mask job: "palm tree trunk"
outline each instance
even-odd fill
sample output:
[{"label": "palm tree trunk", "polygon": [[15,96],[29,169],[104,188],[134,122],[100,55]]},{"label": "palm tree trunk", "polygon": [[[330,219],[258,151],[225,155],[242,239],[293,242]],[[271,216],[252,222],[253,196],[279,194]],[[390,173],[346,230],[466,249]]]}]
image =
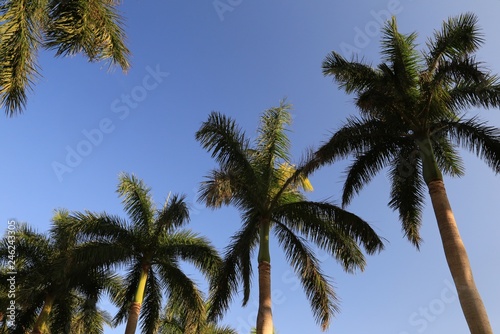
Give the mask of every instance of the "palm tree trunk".
[{"label": "palm tree trunk", "polygon": [[143,299],[150,266],[148,265],[144,265],[141,272],[135,297],[129,309],[129,314],[125,330],[125,334],[135,334],[137,326]]},{"label": "palm tree trunk", "polygon": [[444,251],[449,268],[455,284],[462,309],[470,330],[471,334],[493,334],[487,313],[474,281],[470,264],[466,250],[459,233],[451,207],[449,203],[444,184],[442,180],[435,180],[428,183],[429,191],[443,245]]},{"label": "palm tree trunk", "polygon": [[51,295],[50,294],[46,296],[42,309],[34,325],[32,332],[32,334],[44,334],[48,333],[47,323],[50,315],[55,298]]},{"label": "palm tree trunk", "polygon": [[257,334],[273,334],[272,304],[271,297],[271,271],[270,273],[271,266],[270,261],[269,240],[270,224],[268,220],[263,220],[260,225],[260,240],[258,261],[259,263],[258,269],[259,277],[259,307],[256,326]]}]

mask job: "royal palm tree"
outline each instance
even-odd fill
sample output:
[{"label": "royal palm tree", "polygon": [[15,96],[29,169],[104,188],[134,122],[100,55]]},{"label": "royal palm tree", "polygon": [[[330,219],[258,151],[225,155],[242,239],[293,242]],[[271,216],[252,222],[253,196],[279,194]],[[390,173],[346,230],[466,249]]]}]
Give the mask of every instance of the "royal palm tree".
[{"label": "royal palm tree", "polygon": [[354,195],[378,173],[388,166],[391,186],[389,206],[398,211],[405,236],[418,248],[421,240],[419,233],[426,186],[433,206],[447,262],[456,286],[462,309],[471,332],[475,334],[487,334],[492,332],[486,311],[473,279],[470,263],[448,200],[442,175],[459,176],[464,172],[458,149],[462,148],[473,152],[498,174],[500,170],[500,131],[475,117],[464,117],[470,107],[492,108],[500,106],[500,84],[498,78],[475,59],[474,53],[483,42],[475,15],[467,13],[448,19],[427,43],[427,48],[421,52],[417,50],[416,33],[404,34],[399,32],[394,18],[383,27],[382,46],[382,62],[377,68],[355,60],[348,61],[334,51],[323,62],[323,73],[334,78],[346,92],[356,94],[355,103],[361,113],[360,117],[351,117],[316,153],[316,162],[310,166],[310,171],[324,164],[353,155],[354,159],[348,170],[343,193],[343,205],[348,204]]},{"label": "royal palm tree", "polygon": [[[27,330],[34,334],[59,333],[67,333],[77,313],[81,323],[88,325],[85,329],[85,333],[101,334],[106,323],[99,315],[103,314],[97,309],[97,302],[103,293],[116,294],[120,286],[118,278],[109,271],[98,268],[89,267],[86,263],[75,261],[74,255],[79,246],[74,235],[70,234],[59,226],[66,224],[70,214],[64,210],[58,210],[53,217],[53,226],[48,235],[41,234],[24,224],[19,227],[14,235],[15,243],[15,282],[16,320],[11,328],[14,334],[24,334]],[[8,261],[9,247],[10,242],[7,235],[3,240],[0,251],[3,268],[9,270],[2,270],[1,279],[5,280],[11,276],[12,269]]]},{"label": "royal palm tree", "polygon": [[139,319],[142,319],[142,332],[149,334],[157,333],[162,305],[162,292],[166,292],[167,296],[183,309],[189,319],[200,320],[205,310],[203,295],[194,282],[182,270],[180,261],[189,261],[208,277],[216,271],[220,264],[220,259],[216,251],[206,239],[188,230],[178,229],[189,221],[189,212],[183,196],[175,195],[167,199],[163,207],[157,211],[148,187],[134,175],[122,174],[119,179],[118,192],[130,221],[105,213],[96,214],[91,212],[75,213],[70,229],[79,233],[81,240],[91,242],[90,246],[82,252],[82,256],[89,259],[90,263],[102,266],[119,266],[126,268],[125,293],[116,297],[120,307],[115,319],[115,323],[127,322],[125,334],[135,333]]},{"label": "royal palm tree", "polygon": [[259,307],[256,326],[258,333],[273,334],[271,299],[270,235],[272,231],[284,251],[287,259],[297,274],[309,300],[315,318],[324,331],[329,325],[331,317],[337,310],[337,298],[329,282],[322,272],[317,258],[304,238],[308,239],[320,248],[325,250],[340,262],[347,272],[365,268],[365,259],[358,242],[371,254],[383,248],[382,241],[367,223],[357,216],[327,202],[313,202],[306,199],[300,190],[311,185],[291,163],[290,144],[286,131],[291,122],[290,105],[282,102],[280,106],[266,110],[261,117],[257,137],[253,146],[235,121],[217,112],[212,112],[196,134],[196,138],[218,163],[219,167],[211,172],[200,188],[200,200],[213,209],[224,205],[233,205],[241,211],[241,229],[234,235],[226,249],[222,268],[212,283],[209,319],[216,319],[220,317],[240,285],[243,284],[243,306],[249,301],[252,270],[251,259],[255,249],[258,248]]},{"label": "royal palm tree", "polygon": [[5,0],[0,3],[0,104],[5,107],[6,115],[11,116],[21,113],[26,104],[27,98],[27,93],[32,87],[34,79],[39,76],[39,68],[37,62],[37,53],[40,48],[55,50],[56,56],[73,55],[79,53],[83,54],[91,61],[109,60],[111,65],[118,64],[124,71],[130,67],[128,60],[129,52],[124,43],[125,36],[122,26],[122,19],[117,9],[118,0],[98,0],[94,1],[82,0],[40,0],[36,1],[16,0]]}]

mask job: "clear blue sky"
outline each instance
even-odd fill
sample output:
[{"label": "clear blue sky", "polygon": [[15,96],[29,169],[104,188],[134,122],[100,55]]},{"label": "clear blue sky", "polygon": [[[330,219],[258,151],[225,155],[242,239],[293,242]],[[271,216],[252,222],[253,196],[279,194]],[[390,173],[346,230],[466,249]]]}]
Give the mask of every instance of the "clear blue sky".
[{"label": "clear blue sky", "polygon": [[[9,218],[27,222],[42,231],[48,230],[54,209],[104,211],[125,216],[115,192],[119,171],[134,173],[149,185],[157,202],[161,204],[170,191],[186,194],[192,209],[192,229],[210,238],[221,251],[240,224],[238,214],[232,209],[211,211],[196,203],[196,188],[215,163],[194,139],[194,133],[213,109],[232,116],[253,138],[260,113],[286,96],[294,106],[294,123],[291,135],[294,155],[298,159],[306,147],[319,145],[349,115],[356,113],[352,100],[321,74],[321,62],[332,49],[348,55],[353,48],[369,62],[379,63],[379,29],[389,13],[396,15],[401,32],[419,31],[421,44],[448,17],[472,10],[478,15],[486,40],[478,55],[494,72],[500,73],[499,0],[445,2],[398,0],[371,1],[365,0],[347,4],[339,1],[274,1],[220,0],[227,11],[217,12],[212,1],[179,1],[125,0],[120,7],[125,17],[132,67],[127,75],[118,70],[108,73],[104,64],[89,64],[81,57],[54,59],[52,53],[43,51],[39,54],[43,77],[38,79],[24,115],[10,119],[4,117],[0,122],[0,221],[5,231]],[[427,203],[422,231],[424,242],[419,253],[403,238],[397,216],[387,206],[389,192],[386,178],[382,173],[355,198],[349,209],[366,219],[389,243],[381,254],[369,257],[366,272],[346,275],[335,262],[320,253],[324,271],[331,277],[341,302],[341,312],[334,318],[328,333],[365,334],[468,333],[445,260],[432,211]],[[495,332],[500,332],[500,268],[499,179],[475,156],[464,154],[467,175],[460,179],[446,179],[450,200],[471,261],[477,284],[486,306]],[[272,283],[275,325],[279,333],[320,333],[303,292],[277,247],[272,247]],[[317,172],[311,179],[315,189],[309,198],[339,200],[344,162]],[[249,305],[241,309],[240,294],[222,322],[246,334],[255,321],[257,290],[255,286]],[[500,110],[471,110],[471,115],[479,114],[492,125],[500,126]],[[205,286],[203,279],[191,268],[186,269]],[[121,328],[105,330],[107,334],[123,332]],[[77,159],[71,151],[86,155]],[[53,169],[62,165],[68,167],[57,172]]]}]

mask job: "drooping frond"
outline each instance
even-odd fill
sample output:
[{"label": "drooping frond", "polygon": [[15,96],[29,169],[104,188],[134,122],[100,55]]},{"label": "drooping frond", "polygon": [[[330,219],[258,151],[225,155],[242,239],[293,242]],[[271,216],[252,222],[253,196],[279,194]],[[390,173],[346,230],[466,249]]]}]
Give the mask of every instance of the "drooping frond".
[{"label": "drooping frond", "polygon": [[167,263],[172,257],[183,261],[189,262],[204,274],[208,278],[217,272],[221,264],[221,260],[216,249],[210,244],[209,240],[189,230],[171,232],[169,235],[159,239],[157,249],[154,250],[159,260],[155,260],[158,264]]},{"label": "drooping frond", "polygon": [[206,313],[204,297],[202,293],[191,279],[175,264],[171,263],[170,265],[164,264],[158,266],[161,279],[167,290],[170,305],[174,305],[183,311],[183,315],[188,322],[184,325],[187,327],[200,327],[205,320]]},{"label": "drooping frond", "polygon": [[383,142],[381,139],[380,142],[373,146],[370,150],[357,154],[353,162],[346,168],[346,177],[343,188],[342,199],[342,205],[345,206],[349,204],[354,195],[358,194],[364,186],[368,184],[376,174],[377,175],[393,158],[397,149],[393,142]]},{"label": "drooping frond", "polygon": [[230,170],[212,170],[206,180],[201,183],[200,187],[198,200],[211,208],[219,208],[223,205],[228,205],[233,201],[237,201],[238,196],[234,195],[241,187],[239,178],[237,173],[234,173]]},{"label": "drooping frond", "polygon": [[398,155],[396,155],[394,160],[390,165],[388,176],[391,182],[390,200],[388,204],[391,209],[398,211],[404,234],[413,245],[418,249],[421,243],[420,230],[423,206],[424,206],[424,183],[421,174],[421,162],[415,145],[408,145],[405,147],[401,148]]},{"label": "drooping frond", "polygon": [[284,224],[279,223],[274,226],[275,234],[280,244],[285,251],[285,255],[299,278],[309,300],[315,320],[321,325],[323,332],[329,327],[331,317],[339,310],[337,298],[330,283],[327,278],[321,271],[319,262],[312,252],[301,238],[295,235],[293,231],[287,228]]},{"label": "drooping frond", "polygon": [[156,334],[157,332],[159,321],[159,316],[161,311],[162,303],[162,285],[159,278],[154,270],[149,270],[147,279],[146,286],[144,293],[144,299],[142,303],[140,312],[141,332],[145,334]]},{"label": "drooping frond", "polygon": [[222,264],[218,272],[211,281],[211,287],[209,299],[210,306],[208,320],[213,321],[220,319],[228,307],[238,289],[240,283],[243,283],[243,299],[242,303],[244,306],[248,302],[250,295],[251,277],[252,273],[251,256],[258,240],[259,231],[254,222],[250,220],[245,223],[240,231],[231,237],[231,242],[225,249],[225,253]]},{"label": "drooping frond", "polygon": [[79,53],[85,54],[91,62],[104,60],[108,60],[111,65],[119,65],[123,70],[127,70],[130,66],[128,59],[130,52],[124,43],[125,35],[122,27],[123,19],[120,15],[117,8],[118,1],[112,0],[89,0],[85,1],[75,0],[56,1],[51,0],[50,10],[48,16],[45,46],[51,49],[56,49],[56,56],[73,55]]},{"label": "drooping frond", "polygon": [[484,122],[478,121],[477,118],[472,118],[468,120],[446,121],[439,122],[438,126],[443,128],[442,132],[446,132],[452,141],[458,145],[470,151],[478,156],[482,160],[496,173],[500,173],[500,129],[488,125]]},{"label": "drooping frond", "polygon": [[39,76],[39,70],[36,59],[39,46],[42,39],[43,24],[46,14],[46,1],[8,0],[10,1],[3,1],[0,5],[0,85],[1,105],[5,107],[8,116],[13,116],[21,112],[25,106],[27,101],[27,94],[34,82],[35,78]]},{"label": "drooping frond", "polygon": [[465,168],[462,160],[455,146],[447,137],[434,135],[431,138],[433,145],[433,150],[435,154],[437,164],[440,170],[444,173],[449,175],[453,177],[458,177],[463,176],[465,172]]},{"label": "drooping frond", "polygon": [[282,223],[296,233],[303,236],[330,254],[341,263],[343,267],[347,272],[352,272],[356,269],[363,269],[365,264],[365,259],[358,245],[361,244],[369,254],[379,251],[383,249],[383,242],[370,226],[363,220],[357,216],[327,202],[316,202],[304,201],[284,205],[277,209],[272,219],[277,223]]}]

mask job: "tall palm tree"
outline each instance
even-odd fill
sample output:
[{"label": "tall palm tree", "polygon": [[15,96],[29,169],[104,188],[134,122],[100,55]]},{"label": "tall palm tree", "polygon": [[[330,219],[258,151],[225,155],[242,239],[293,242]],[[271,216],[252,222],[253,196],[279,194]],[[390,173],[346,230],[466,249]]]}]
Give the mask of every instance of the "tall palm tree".
[{"label": "tall palm tree", "polygon": [[329,282],[322,272],[317,258],[304,238],[308,239],[338,260],[346,271],[351,272],[365,267],[364,256],[357,243],[362,244],[368,253],[373,253],[383,248],[382,241],[367,223],[357,216],[327,202],[313,202],[306,199],[300,190],[309,186],[308,182],[291,163],[290,144],[286,131],[291,122],[290,105],[282,102],[280,106],[266,110],[261,117],[257,137],[253,146],[234,120],[214,111],[196,133],[196,138],[218,163],[219,168],[212,171],[200,187],[200,200],[210,207],[217,208],[223,205],[233,205],[241,211],[242,227],[232,238],[225,252],[224,265],[212,283],[210,319],[216,319],[221,316],[239,285],[243,284],[243,306],[249,301],[252,270],[251,259],[255,249],[258,248],[259,307],[256,326],[258,333],[272,334],[273,330],[271,298],[270,235],[272,231],[284,251],[287,259],[296,272],[309,299],[314,316],[324,331],[328,327],[332,314],[337,311],[337,298]]},{"label": "tall palm tree", "polygon": [[135,333],[139,318],[142,318],[142,333],[152,334],[157,332],[162,304],[162,291],[166,292],[168,297],[183,309],[189,319],[201,319],[205,311],[204,300],[201,292],[196,285],[180,267],[180,261],[189,261],[208,277],[216,271],[220,264],[220,259],[216,251],[207,240],[188,230],[178,229],[189,221],[189,212],[183,196],[174,195],[166,201],[163,207],[157,211],[148,187],[134,175],[122,174],[119,179],[118,192],[130,221],[105,213],[97,214],[89,212],[73,214],[74,219],[68,228],[78,232],[82,241],[87,241],[92,244],[82,251],[82,256],[95,265],[125,267],[127,271],[125,279],[125,293],[116,297],[121,307],[114,319],[117,324],[127,319],[125,334]]},{"label": "tall palm tree", "polygon": [[94,1],[84,0],[40,0],[36,1],[18,0],[5,0],[0,2],[0,104],[5,107],[6,115],[11,116],[21,113],[26,104],[27,98],[27,91],[31,89],[34,79],[39,76],[39,67],[37,63],[37,53],[40,48],[55,50],[56,56],[73,55],[81,52],[91,61],[109,60],[111,65],[118,64],[124,71],[130,67],[128,60],[129,52],[124,43],[125,36],[122,26],[122,19],[117,9],[118,0],[98,0]]},{"label": "tall palm tree", "polygon": [[[85,328],[85,333],[101,334],[106,320],[99,317],[101,313],[97,308],[97,303],[103,292],[116,293],[119,289],[119,282],[116,276],[110,271],[91,267],[84,262],[75,261],[75,251],[79,247],[75,237],[60,227],[66,223],[69,218],[69,212],[61,210],[55,213],[53,220],[53,226],[48,235],[38,233],[26,225],[20,226],[15,234],[15,247],[16,255],[15,260],[16,308],[16,320],[12,329],[12,333],[24,334],[29,329],[33,334],[60,333],[67,333],[76,314],[80,314],[81,322],[91,326]],[[1,279],[4,281],[11,276],[12,269],[8,261],[9,247],[8,235],[3,240],[0,250],[2,267],[10,270],[2,270]],[[79,312],[80,308],[86,312]]]},{"label": "tall palm tree", "polygon": [[403,34],[399,32],[394,18],[383,27],[382,48],[383,62],[375,68],[356,60],[348,61],[336,52],[329,54],[323,62],[323,73],[334,78],[346,92],[356,94],[355,104],[361,112],[361,117],[351,117],[316,153],[315,163],[309,166],[310,171],[324,164],[353,155],[354,159],[348,170],[343,193],[343,205],[348,204],[354,195],[380,171],[389,166],[391,189],[389,206],[398,211],[405,236],[418,248],[421,240],[419,233],[426,185],[430,195],[440,233],[447,262],[456,286],[462,309],[471,332],[475,334],[492,333],[486,311],[474,281],[469,260],[447,197],[442,175],[461,176],[464,171],[458,148],[463,148],[474,153],[491,167],[496,174],[500,171],[500,131],[475,117],[465,118],[465,112],[472,107],[500,107],[500,84],[497,76],[492,74],[475,59],[474,53],[483,42],[475,15],[467,13],[457,17],[449,18],[427,43],[427,49],[419,53],[415,40],[418,34]]}]

